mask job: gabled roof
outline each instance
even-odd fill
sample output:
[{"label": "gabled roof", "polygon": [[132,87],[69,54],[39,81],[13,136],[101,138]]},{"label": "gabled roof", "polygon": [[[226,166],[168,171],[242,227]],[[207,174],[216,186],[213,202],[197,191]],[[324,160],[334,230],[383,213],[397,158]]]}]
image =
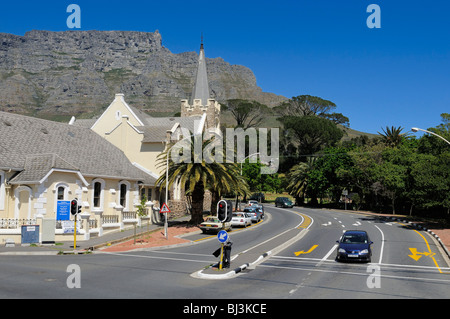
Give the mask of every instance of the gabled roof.
[{"label": "gabled roof", "polygon": [[[115,99],[104,113],[98,119],[84,120],[78,120],[74,118],[70,121],[71,125],[79,127],[89,128],[93,129],[95,125],[101,121],[104,114],[111,108],[113,103],[118,101],[122,103],[129,114],[123,114],[125,115],[132,116],[140,125],[132,125],[139,133],[144,134],[142,142],[147,143],[166,142],[167,136],[167,132],[173,128],[177,124],[181,127],[189,130],[193,135],[195,127],[196,120],[197,121],[201,122],[202,116],[182,117],[153,117],[135,107],[128,104],[126,102],[123,94],[116,94]],[[113,130],[120,126],[120,122]]]},{"label": "gabled roof", "polygon": [[0,169],[9,169],[22,172],[10,180],[15,182],[24,181],[40,181],[51,169],[79,172],[84,176],[134,180],[140,180],[148,184],[155,183],[155,179],[132,165],[123,152],[93,131],[87,128],[4,112],[0,112]]},{"label": "gabled roof", "polygon": [[79,177],[83,182],[86,186],[87,183],[77,168],[67,162],[55,154],[38,154],[34,155],[30,155],[26,156],[24,170],[23,170],[12,178],[9,182],[11,184],[41,184],[53,171],[57,171],[72,172],[79,175]]},{"label": "gabled roof", "polygon": [[189,130],[190,134],[194,134],[194,130],[196,129],[196,121],[200,122],[202,118],[201,116],[195,116],[191,117],[152,118],[146,120],[146,126],[136,127],[139,130],[144,133],[143,143],[162,142],[166,142],[167,136],[167,131],[172,130],[175,125]]}]

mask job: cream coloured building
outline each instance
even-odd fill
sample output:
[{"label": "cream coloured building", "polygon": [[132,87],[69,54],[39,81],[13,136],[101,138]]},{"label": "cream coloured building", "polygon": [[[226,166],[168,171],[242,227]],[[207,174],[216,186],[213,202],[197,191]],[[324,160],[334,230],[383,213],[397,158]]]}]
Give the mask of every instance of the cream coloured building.
[{"label": "cream coloured building", "polygon": [[[100,117],[96,120],[79,120],[73,119],[71,123],[89,128],[123,151],[132,164],[157,179],[164,170],[164,167],[158,167],[157,157],[162,153],[171,142],[177,141],[183,136],[182,132],[189,132],[189,134],[202,134],[212,129],[218,129],[220,125],[220,104],[210,97],[205,54],[202,42],[200,50],[197,72],[191,100],[181,100],[181,117],[155,118],[127,103],[124,94],[116,94],[115,99]],[[169,192],[169,208],[175,213],[183,214],[188,209],[184,196],[184,191],[176,184]],[[147,185],[147,196],[158,208],[160,203],[165,202],[165,192],[159,192],[157,188]],[[204,209],[209,210],[208,202]]]},{"label": "cream coloured building", "polygon": [[[39,242],[49,242],[71,240],[70,227],[74,217],[63,211],[67,202],[76,198],[83,209],[78,218],[78,240],[88,239],[92,236],[102,236],[105,232],[120,229],[146,219],[156,222],[158,215],[153,208],[166,199],[154,184],[164,169],[157,166],[157,158],[171,142],[179,140],[186,128],[194,135],[219,127],[220,106],[214,99],[210,100],[203,43],[200,52],[197,76],[191,100],[181,100],[181,117],[155,118],[127,104],[124,94],[117,94],[111,104],[99,118],[94,120],[78,120],[74,118],[67,124],[0,112],[0,244],[4,244],[8,239],[20,244],[22,225],[40,225]],[[170,192],[169,205],[173,211],[184,213],[187,209],[183,190],[176,185]],[[142,218],[135,214],[144,194],[147,198],[147,215]]]}]

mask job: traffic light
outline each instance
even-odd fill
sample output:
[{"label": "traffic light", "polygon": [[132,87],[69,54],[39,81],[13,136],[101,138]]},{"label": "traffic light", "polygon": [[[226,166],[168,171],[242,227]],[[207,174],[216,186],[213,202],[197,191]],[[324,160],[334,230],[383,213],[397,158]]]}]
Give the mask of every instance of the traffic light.
[{"label": "traffic light", "polygon": [[224,222],[227,218],[227,205],[226,201],[222,200],[220,201],[219,202],[217,207],[218,219],[222,222]]},{"label": "traffic light", "polygon": [[232,217],[233,213],[233,206],[231,201],[228,200],[226,201],[227,205],[227,217],[225,221],[227,222],[231,222],[233,215]]},{"label": "traffic light", "polygon": [[72,200],[71,203],[71,213],[72,215],[76,215],[78,212],[78,201],[76,200]]},{"label": "traffic light", "polygon": [[230,222],[232,218],[232,214],[233,210],[232,206],[232,202],[230,201],[220,200],[217,207],[218,219],[222,222]]}]

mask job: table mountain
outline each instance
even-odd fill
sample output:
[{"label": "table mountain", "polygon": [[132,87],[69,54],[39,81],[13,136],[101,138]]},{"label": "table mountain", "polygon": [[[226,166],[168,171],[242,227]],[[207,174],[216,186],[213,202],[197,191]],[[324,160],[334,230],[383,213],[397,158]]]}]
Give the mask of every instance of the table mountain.
[{"label": "table mountain", "polygon": [[[0,110],[33,115],[41,117],[53,117],[64,116],[91,117],[99,114],[113,101],[115,93],[124,93],[127,102],[156,116],[172,114],[180,110],[180,100],[189,98],[192,91],[199,55],[195,52],[174,54],[162,45],[162,38],[158,30],[153,33],[121,31],[69,31],[63,32],[31,31],[22,36],[0,33]],[[230,65],[221,58],[207,59],[208,74],[212,96],[220,102],[233,98],[252,99],[270,106],[274,106],[287,98],[263,91],[257,86],[255,76],[249,68],[237,65]]]}]

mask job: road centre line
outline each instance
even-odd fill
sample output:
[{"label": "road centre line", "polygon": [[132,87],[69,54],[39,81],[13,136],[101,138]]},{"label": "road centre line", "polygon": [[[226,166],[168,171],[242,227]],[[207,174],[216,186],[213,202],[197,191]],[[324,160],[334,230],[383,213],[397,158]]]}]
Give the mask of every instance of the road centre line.
[{"label": "road centre line", "polygon": [[267,240],[260,243],[240,253],[244,253],[248,252],[248,251],[253,249],[270,241],[288,232],[292,230],[293,229],[289,229],[279,234],[274,237],[272,237],[268,239]]},{"label": "road centre line", "polygon": [[297,226],[293,227],[297,229],[301,228],[308,229],[312,226],[313,222],[314,224],[314,219],[311,217],[305,214],[295,210],[286,210],[285,208],[271,207],[273,209],[281,210],[290,212],[295,214],[301,217],[302,219],[302,220]]},{"label": "road centre line", "polygon": [[326,260],[327,260],[329,256],[333,253],[338,246],[338,244],[335,244],[332,248],[320,261],[317,265],[318,266]]},{"label": "road centre line", "polygon": [[381,233],[382,239],[381,241],[380,256],[378,264],[381,264],[382,262],[382,258],[384,250],[384,244],[385,240],[383,231],[377,226],[375,225],[372,226],[376,227]]},{"label": "road centre line", "polygon": [[[329,270],[318,268],[302,268],[296,267],[280,266],[261,264],[260,263],[259,267],[285,269],[289,270],[304,271],[316,272],[331,273],[343,274],[361,276],[367,277],[367,272],[362,273],[346,271],[333,270]],[[450,279],[437,279],[429,278],[415,277],[399,276],[380,274],[380,278],[386,278],[404,280],[427,281],[431,282],[435,282],[450,283]]]},{"label": "road centre line", "polygon": [[103,254],[114,255],[116,256],[129,257],[143,258],[152,259],[162,259],[167,260],[182,261],[187,262],[185,261],[200,263],[206,263],[210,262],[213,263],[218,261],[216,260],[211,261],[199,260],[186,259],[178,258],[174,258],[158,256],[140,255],[138,255],[123,253],[103,252],[101,253]]}]

